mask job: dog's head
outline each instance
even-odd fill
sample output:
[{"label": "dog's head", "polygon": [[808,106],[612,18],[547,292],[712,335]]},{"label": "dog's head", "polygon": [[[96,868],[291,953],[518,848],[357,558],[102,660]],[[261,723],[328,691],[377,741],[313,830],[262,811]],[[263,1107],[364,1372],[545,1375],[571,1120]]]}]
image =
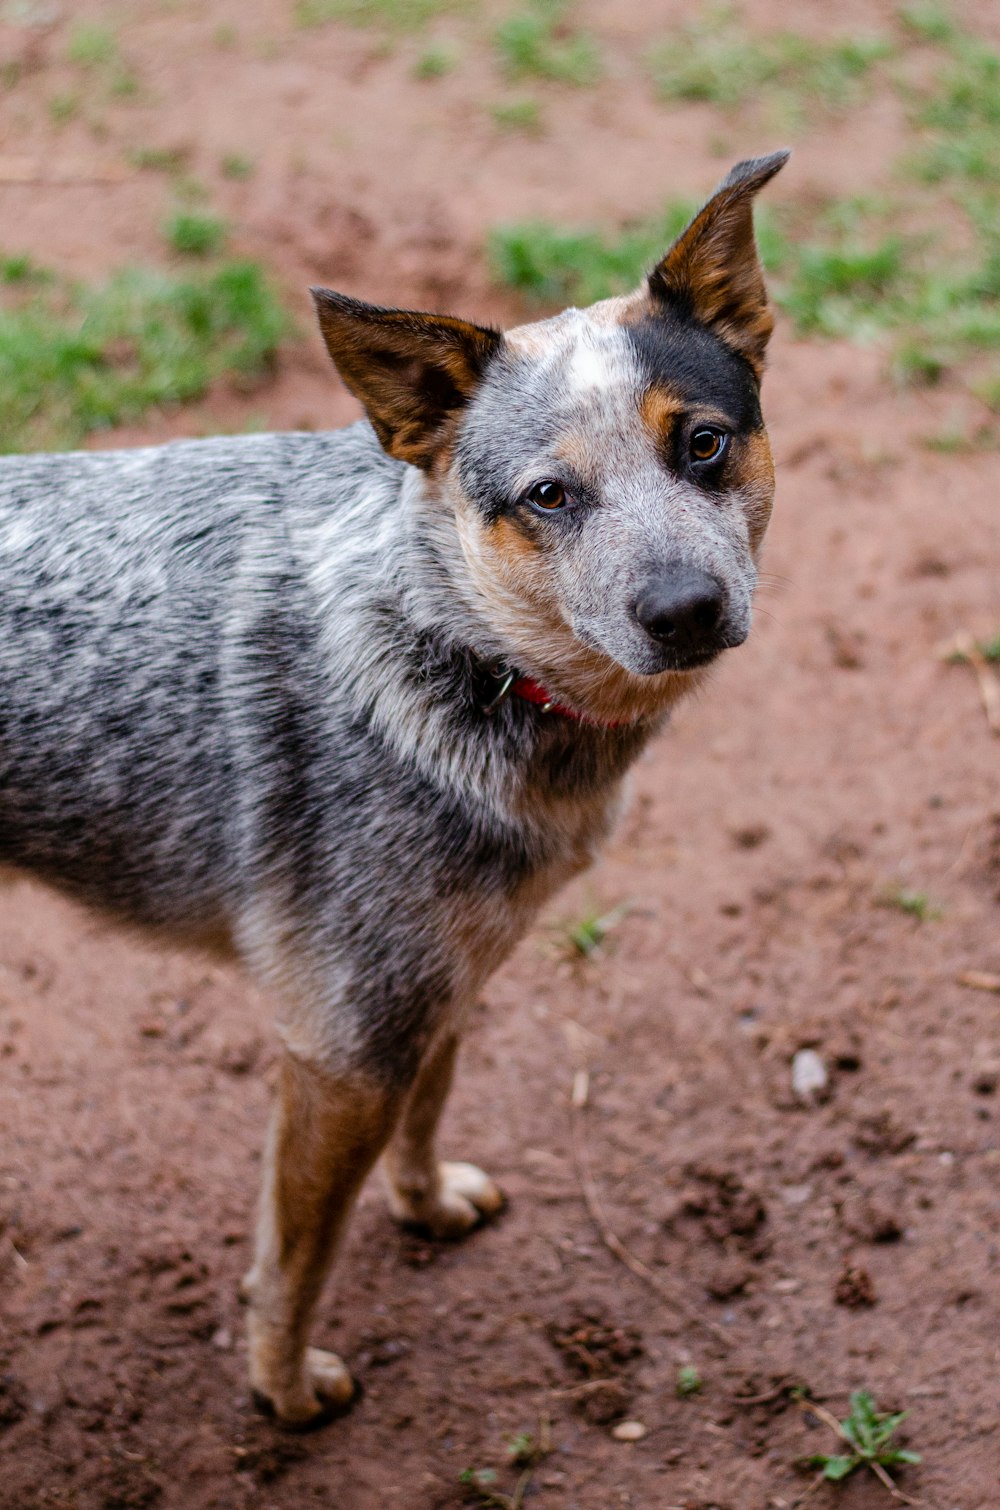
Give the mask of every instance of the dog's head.
[{"label": "dog's head", "polygon": [[600,719],[635,718],[668,705],[721,650],[741,644],[749,632],[756,557],[773,501],[773,468],[759,403],[759,386],[772,320],[753,235],[752,198],[788,158],[783,152],[737,165],[636,292],[502,333],[456,319],[374,307],[322,289],[314,292],[323,335],[346,385],[361,400],[385,450],[427,472],[430,489],[456,517],[468,594],[490,623],[510,660],[567,702]]}]

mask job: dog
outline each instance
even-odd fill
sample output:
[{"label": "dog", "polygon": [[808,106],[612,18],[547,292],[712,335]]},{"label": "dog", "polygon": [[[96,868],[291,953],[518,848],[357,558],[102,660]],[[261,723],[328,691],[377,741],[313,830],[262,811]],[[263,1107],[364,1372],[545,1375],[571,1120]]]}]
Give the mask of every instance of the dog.
[{"label": "dog", "polygon": [[468,1007],[555,890],[589,864],[617,814],[624,774],[680,698],[703,684],[710,662],[744,640],[775,480],[758,394],[772,318],[754,242],[752,200],[788,158],[781,152],[737,164],[636,292],[502,332],[459,319],[374,306],[322,288],[312,291],[326,348],[368,417],[341,431],[220,438],[118,452],[22,456],[0,460],[0,865],[37,876],[130,924],[235,956],[276,995],[283,1048],[252,1266],[245,1279],[251,1390],[286,1425],[304,1429],[349,1403],[355,1385],[339,1357],[308,1346],[310,1318],[361,1182],[381,1157],[394,1216],[454,1239],[502,1207],[499,1187],[472,1163],[438,1163],[434,1140]]}]

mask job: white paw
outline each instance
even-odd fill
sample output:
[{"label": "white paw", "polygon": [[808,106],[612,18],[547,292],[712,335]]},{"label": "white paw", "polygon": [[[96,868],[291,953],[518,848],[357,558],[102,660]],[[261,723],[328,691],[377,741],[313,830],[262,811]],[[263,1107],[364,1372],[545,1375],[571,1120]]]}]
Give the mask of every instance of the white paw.
[{"label": "white paw", "polygon": [[504,1197],[498,1186],[477,1166],[462,1162],[445,1162],[438,1166],[439,1185],[434,1195],[416,1199],[397,1189],[390,1190],[390,1208],[397,1219],[427,1228],[435,1237],[457,1239],[504,1206]]},{"label": "white paw", "polygon": [[338,1355],[326,1350],[311,1347],[306,1350],[305,1363],[306,1371],[315,1392],[321,1399],[342,1408],[350,1402],[355,1392],[355,1385],[349,1370]]},{"label": "white paw", "polygon": [[260,1403],[271,1411],[282,1424],[292,1429],[303,1430],[321,1423],[345,1408],[354,1396],[355,1386],[347,1367],[335,1353],[316,1348],[306,1348],[301,1378],[291,1387],[274,1387],[263,1379],[254,1380],[254,1393]]}]

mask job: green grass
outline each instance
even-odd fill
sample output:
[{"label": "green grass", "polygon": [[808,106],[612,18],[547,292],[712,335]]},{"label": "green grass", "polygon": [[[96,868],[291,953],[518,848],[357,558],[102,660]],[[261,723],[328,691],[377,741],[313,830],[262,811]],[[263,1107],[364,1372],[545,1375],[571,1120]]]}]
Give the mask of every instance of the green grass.
[{"label": "green grass", "polygon": [[[1000,663],[1000,632],[989,640],[975,642],[975,648],[986,661],[992,663]],[[968,652],[960,648],[951,652],[947,658],[950,663],[959,664],[968,664],[970,658]]]},{"label": "green grass", "polygon": [[936,77],[934,90],[918,102],[914,124],[924,129],[926,141],[912,159],[913,169],[927,182],[937,184],[955,183],[996,189],[1000,184],[1000,55],[985,42],[956,32],[947,41],[948,64]]},{"label": "green grass", "polygon": [[498,1510],[523,1510],[535,1469],[552,1451],[551,1424],[546,1416],[540,1420],[538,1433],[523,1432],[507,1437],[504,1456],[508,1470],[517,1470],[517,1477],[509,1492],[503,1492],[500,1487],[501,1474],[493,1467],[467,1467],[458,1476],[458,1483],[463,1501]]},{"label": "green grass", "polygon": [[[924,180],[934,179],[934,192],[904,191],[775,211],[764,205],[758,213],[758,237],[773,296],[800,335],[881,342],[897,382],[928,385],[955,371],[990,409],[1000,408],[1000,53],[954,29],[944,30],[938,13],[923,6],[907,11],[906,27],[941,50],[941,64],[919,90],[907,84],[907,101],[922,143],[916,160]],[[536,222],[496,227],[489,241],[489,255],[496,280],[543,304],[584,303],[629,289],[663,252],[684,219],[685,206],[672,205],[657,220],[613,231]],[[672,77],[667,92],[725,102],[740,100],[747,85],[742,75],[721,68],[698,81],[694,65],[705,54],[675,54],[671,68],[691,70]],[[790,67],[791,51],[766,50],[767,70]],[[765,64],[731,42],[758,83]],[[817,54],[810,53],[807,74],[821,99]],[[732,44],[712,21],[713,47]],[[863,46],[859,57],[875,58],[876,52]]]},{"label": "green grass", "polygon": [[116,64],[119,59],[119,49],[113,33],[110,29],[98,25],[81,23],[71,31],[67,47],[67,55],[71,63],[86,69],[98,69]]},{"label": "green grass", "polygon": [[[814,221],[810,233],[795,237],[774,212],[758,211],[758,240],[776,302],[790,315],[798,334],[870,339],[885,329],[905,328],[918,321],[934,336],[943,355],[946,346],[992,343],[993,308],[987,303],[977,305],[974,290],[990,282],[982,270],[925,272],[920,266],[920,249],[876,221],[856,223],[847,201],[832,205]],[[583,304],[629,290],[666,250],[693,210],[691,204],[675,202],[655,221],[629,226],[617,234],[590,228],[568,229],[537,221],[495,228],[487,250],[495,279],[538,302]]]},{"label": "green grass", "polygon": [[70,92],[54,95],[48,100],[47,107],[50,118],[55,126],[65,125],[79,114],[82,104],[82,100],[79,94]]},{"label": "green grass", "polygon": [[214,215],[187,210],[179,210],[170,217],[164,228],[166,238],[172,250],[181,255],[205,257],[217,254],[224,244],[228,233],[225,221]]},{"label": "green grass", "polygon": [[597,82],[602,72],[600,56],[594,40],[586,33],[569,29],[565,20],[566,0],[532,0],[527,6],[504,20],[496,31],[495,44],[505,73],[512,79],[531,77],[583,87]]},{"label": "green grass", "polygon": [[18,257],[4,260],[5,284],[0,289],[0,452],[74,447],[97,429],[138,420],[153,406],[177,404],[200,398],[215,381],[225,376],[245,384],[259,379],[267,369],[288,326],[287,317],[256,264],[232,261],[197,274],[179,276],[137,267],[120,271],[101,284],[86,286],[66,283],[38,272]]},{"label": "green grass", "polygon": [[495,102],[489,109],[494,122],[501,131],[529,135],[541,135],[545,129],[541,109],[536,99],[526,98]]},{"label": "green grass", "polygon": [[566,924],[557,930],[563,952],[571,959],[592,958],[599,950],[614,928],[620,924],[628,910],[628,906],[620,906],[604,914],[593,911],[588,912],[575,922]]},{"label": "green grass", "polygon": [[18,254],[11,256],[0,256],[0,282],[11,284],[22,284],[32,282],[49,281],[51,275],[44,270],[37,267],[32,258],[26,254]]},{"label": "green grass", "polygon": [[660,220],[630,226],[617,234],[592,228],[562,228],[543,221],[530,221],[494,229],[488,242],[488,258],[496,281],[527,296],[530,300],[547,304],[586,304],[633,288],[643,270],[650,266],[685,224],[692,207],[687,204],[672,204]]},{"label": "green grass", "polygon": [[703,1388],[703,1380],[698,1370],[689,1364],[679,1367],[676,1378],[675,1391],[678,1398],[682,1399],[689,1398],[701,1392]]},{"label": "green grass", "polygon": [[172,174],[179,173],[185,168],[191,153],[187,147],[160,148],[154,147],[139,147],[131,150],[128,155],[128,159],[132,166],[143,171],[154,171]]},{"label": "green grass", "polygon": [[432,80],[443,76],[452,71],[458,62],[458,57],[455,49],[444,44],[436,44],[429,47],[415,60],[412,71],[415,77],[422,80]]},{"label": "green grass", "polygon": [[850,1413],[840,1424],[831,1418],[831,1423],[847,1446],[848,1451],[838,1454],[816,1454],[806,1460],[807,1466],[821,1469],[821,1478],[838,1483],[865,1467],[871,1469],[882,1482],[892,1489],[887,1470],[921,1463],[920,1454],[894,1445],[891,1439],[906,1416],[907,1412],[889,1413],[877,1412],[872,1394],[864,1390],[854,1392],[850,1397]]},{"label": "green grass", "polygon": [[463,0],[298,0],[294,12],[296,23],[303,27],[317,26],[334,21],[344,21],[357,25],[375,25],[398,31],[416,30],[444,12],[455,9]]},{"label": "green grass", "polygon": [[938,919],[942,916],[941,909],[935,906],[926,892],[918,891],[901,886],[893,886],[882,892],[878,898],[879,903],[883,906],[896,909],[914,918],[919,922]]},{"label": "green grass", "polygon": [[252,177],[255,171],[255,162],[251,157],[238,153],[224,154],[220,161],[220,170],[223,176],[234,181],[243,181]]},{"label": "green grass", "polygon": [[956,34],[955,24],[947,7],[936,0],[914,0],[914,3],[903,4],[899,7],[898,16],[904,27],[920,42],[939,43],[949,42]]},{"label": "green grass", "polygon": [[750,103],[764,94],[769,101],[842,109],[857,101],[863,82],[875,64],[890,58],[894,50],[891,40],[876,34],[845,37],[828,42],[816,42],[788,32],[765,35],[750,35],[730,7],[715,7],[650,50],[647,60],[657,92],[662,99],[707,102],[728,110]]}]

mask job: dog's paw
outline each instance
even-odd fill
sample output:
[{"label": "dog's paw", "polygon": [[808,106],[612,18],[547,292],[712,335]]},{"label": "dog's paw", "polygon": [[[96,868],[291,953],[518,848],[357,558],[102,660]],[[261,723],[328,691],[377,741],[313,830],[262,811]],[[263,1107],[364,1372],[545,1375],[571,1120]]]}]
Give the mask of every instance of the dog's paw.
[{"label": "dog's paw", "polygon": [[436,1237],[448,1239],[460,1238],[486,1218],[494,1215],[503,1207],[505,1198],[497,1185],[478,1166],[462,1162],[445,1162],[438,1166],[438,1189],[431,1195],[417,1198],[397,1188],[390,1188],[390,1209],[398,1220],[421,1227]]},{"label": "dog's paw", "polygon": [[258,1406],[274,1417],[289,1430],[308,1431],[342,1413],[354,1399],[356,1387],[347,1367],[335,1353],[316,1348],[308,1348],[305,1354],[303,1376],[294,1387],[285,1389],[270,1388],[263,1384],[256,1384],[253,1393]]}]

